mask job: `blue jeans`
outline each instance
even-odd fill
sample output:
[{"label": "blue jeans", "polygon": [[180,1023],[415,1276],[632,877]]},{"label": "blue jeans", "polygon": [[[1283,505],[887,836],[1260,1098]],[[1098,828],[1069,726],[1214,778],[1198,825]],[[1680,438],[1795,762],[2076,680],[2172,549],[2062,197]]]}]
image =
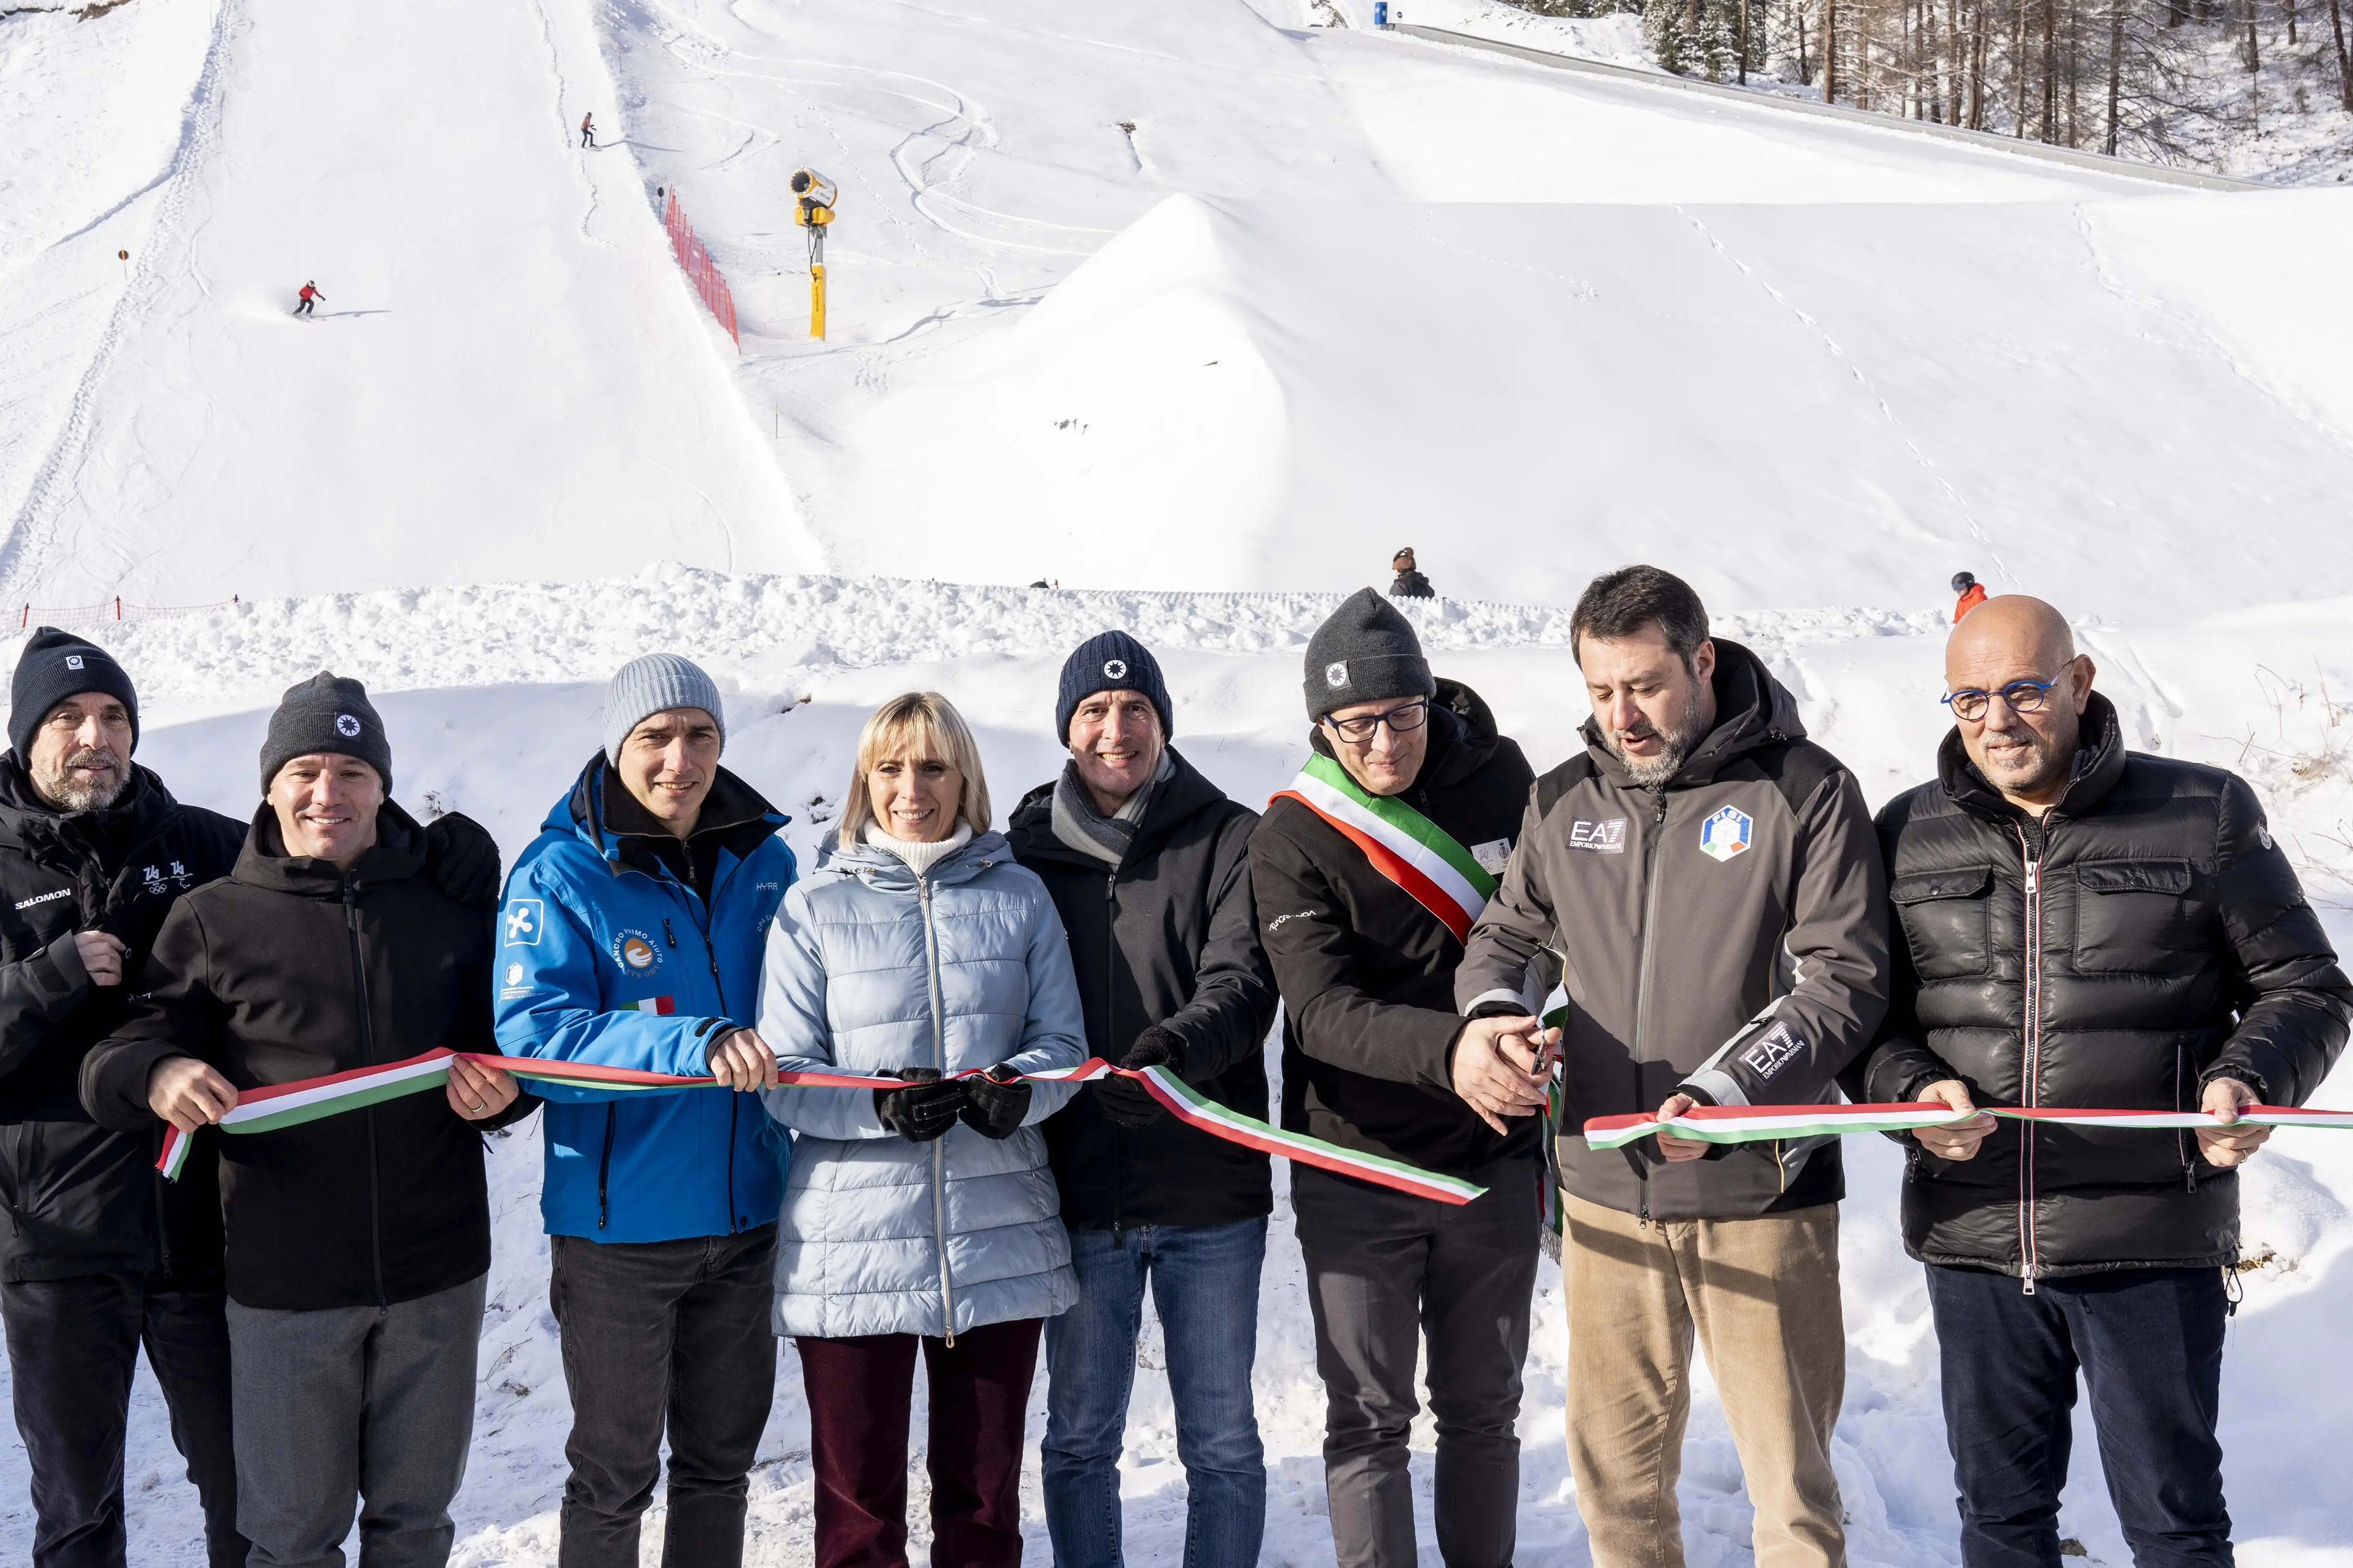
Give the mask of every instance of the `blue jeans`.
[{"label": "blue jeans", "polygon": [[2030,1297],[2014,1277],[1930,1265],[1926,1271],[1942,1364],[1943,1398],[1958,1485],[1962,1557],[1967,1568],[2060,1568],[2057,1510],[2068,1468],[2079,1370],[2087,1384],[2109,1491],[2137,1568],[2227,1568],[2232,1561],[2216,1427],[2227,1300],[2220,1268],[2149,1268],[2042,1280]]},{"label": "blue jeans", "polygon": [[1123,1562],[1119,1472],[1147,1275],[1164,1334],[1179,1455],[1188,1483],[1185,1568],[1247,1568],[1258,1561],[1265,1514],[1266,1474],[1251,1395],[1259,1294],[1268,1222],[1261,1217],[1219,1226],[1073,1229],[1070,1237],[1080,1297],[1070,1311],[1048,1321],[1049,1419],[1042,1451],[1045,1507],[1056,1568],[1118,1568]]}]

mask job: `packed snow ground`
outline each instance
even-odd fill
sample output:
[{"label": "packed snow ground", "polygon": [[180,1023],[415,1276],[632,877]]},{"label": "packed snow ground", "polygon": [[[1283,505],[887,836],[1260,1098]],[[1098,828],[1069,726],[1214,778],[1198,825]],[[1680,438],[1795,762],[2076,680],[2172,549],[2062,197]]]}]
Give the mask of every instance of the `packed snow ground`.
[{"label": "packed snow ground", "polygon": [[[2339,192],[2207,199],[2013,157],[1447,52],[1323,24],[1361,0],[1072,7],[1054,0],[565,0],[320,8],[288,0],[136,0],[101,16],[0,18],[0,602],[247,600],[237,610],[99,631],[142,681],[148,760],[188,798],[245,816],[262,720],[282,687],[322,665],[368,679],[394,727],[406,804],[476,815],[515,853],[595,745],[599,685],[625,658],[662,646],[702,658],[728,691],[732,763],[789,812],[805,854],[838,808],[858,722],[889,693],[935,685],[972,715],[1004,798],[1050,775],[1053,671],[1084,635],[1124,625],[1162,651],[1178,702],[1178,745],[1240,799],[1262,800],[1303,755],[1299,652],[1315,621],[1408,540],[1451,599],[1413,608],[1441,669],[1478,687],[1541,764],[1567,755],[1585,708],[1566,648],[1567,603],[1592,571],[1647,555],[1700,582],[1725,632],[1762,650],[1876,802],[1924,776],[1936,739],[1941,582],[1957,566],[2066,605],[2141,746],[2247,772],[2342,944],[2353,943],[2353,581],[2341,501],[2353,474],[2353,320],[2319,311],[2353,261],[2353,210]],[[2306,1133],[2252,1168],[2246,1304],[2233,1326],[2225,1412],[2232,1500],[2250,1563],[2353,1563],[2340,1459],[2353,1436],[2326,1371],[2353,1302],[2353,1147]],[[1852,1378],[1838,1455],[1860,1563],[1953,1563],[1953,1520],[1925,1298],[1894,1234],[1894,1146],[1857,1140],[1844,1247]],[[552,1563],[566,1408],[545,1301],[534,1130],[496,1144],[497,1249],[461,1562]],[[1274,1479],[1268,1561],[1326,1563],[1317,1385],[1286,1212],[1269,1261],[1259,1388]],[[1525,1405],[1523,1563],[1586,1563],[1559,1439],[1564,1328],[1548,1272]],[[1132,1562],[1176,1560],[1184,1498],[1156,1346],[1146,1344],[1127,1468]],[[789,1353],[754,1492],[756,1562],[807,1560],[807,1414]],[[135,1561],[194,1563],[195,1517],[151,1384],[142,1381],[130,1461]],[[1723,1418],[1703,1385],[1682,1491],[1694,1565],[1747,1563],[1746,1511]],[[841,181],[830,342],[813,345],[785,177],[808,162]],[[733,280],[745,329],[740,360],[678,279],[652,214],[654,188],[677,189]],[[2125,1561],[2086,1431],[2063,1521],[2095,1562]],[[0,1447],[0,1557],[29,1533],[21,1447]],[[279,318],[305,276],[327,292],[319,322]],[[589,110],[613,149],[573,148]]]}]

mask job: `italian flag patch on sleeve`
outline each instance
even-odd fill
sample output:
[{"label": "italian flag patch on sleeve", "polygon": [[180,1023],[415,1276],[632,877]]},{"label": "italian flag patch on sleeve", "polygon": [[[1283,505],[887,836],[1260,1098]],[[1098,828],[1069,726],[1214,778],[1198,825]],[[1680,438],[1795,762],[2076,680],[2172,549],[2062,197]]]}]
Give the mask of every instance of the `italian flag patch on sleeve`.
[{"label": "italian flag patch on sleeve", "polygon": [[674,997],[665,995],[641,999],[623,1004],[619,1010],[660,1016],[672,1016],[675,1012]]}]

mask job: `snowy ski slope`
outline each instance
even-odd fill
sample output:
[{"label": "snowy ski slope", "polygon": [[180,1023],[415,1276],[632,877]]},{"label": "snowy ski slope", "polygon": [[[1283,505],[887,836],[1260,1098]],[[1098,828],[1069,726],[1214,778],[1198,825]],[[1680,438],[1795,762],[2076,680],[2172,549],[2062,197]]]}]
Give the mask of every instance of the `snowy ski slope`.
[{"label": "snowy ski slope", "polygon": [[[1123,624],[1164,653],[1186,752],[1240,799],[1263,798],[1301,758],[1297,658],[1314,621],[1409,540],[1451,600],[1414,608],[1440,668],[1479,688],[1541,765],[1565,755],[1585,710],[1565,645],[1566,604],[1593,570],[1643,555],[1684,572],[1801,698],[1809,724],[1882,799],[1922,776],[1937,735],[1942,581],[1958,566],[2066,605],[2142,747],[2239,767],[2253,778],[2341,944],[2353,946],[2353,582],[2342,498],[2353,490],[2353,316],[2320,309],[2353,261],[2353,200],[2340,191],[2218,197],[1322,26],[1360,0],[1069,5],[1066,0],[135,0],[100,17],[0,17],[0,603],[248,601],[237,610],[100,632],[143,682],[147,760],[186,798],[248,814],[253,746],[280,689],[322,664],[369,679],[395,729],[406,804],[476,814],[513,854],[596,742],[599,682],[651,645],[703,658],[728,693],[732,763],[793,815],[796,847],[816,847],[867,707],[911,685],[946,689],[974,718],[1002,795],[1050,776],[1052,673],[1083,635]],[[2353,1435],[2324,1366],[2353,1302],[2353,1152],[2307,1134],[2253,1167],[2246,1302],[2233,1326],[2224,1415],[2247,1563],[2353,1563],[2340,1461]],[[1957,1561],[1926,1298],[1894,1235],[1894,1146],[1857,1141],[1844,1228],[1851,1391],[1836,1451],[1859,1564]],[[459,1561],[551,1564],[565,1423],[528,1130],[496,1146],[497,1251]],[[1258,1385],[1273,1479],[1268,1562],[1327,1563],[1316,1384],[1294,1246],[1279,1233],[1270,1260]],[[1523,1563],[1587,1563],[1558,1436],[1564,1331],[1547,1273],[1524,1417]],[[1147,1343],[1129,1439],[1130,1560],[1176,1561],[1184,1500],[1156,1342]],[[807,1561],[807,1412],[789,1353],[753,1489],[755,1561]],[[1704,1373],[1682,1491],[1694,1565],[1749,1562],[1737,1464]],[[192,1563],[193,1502],[143,1379],[129,1466],[135,1561]],[[785,177],[807,162],[841,181],[831,342],[812,345]],[[679,281],[653,216],[653,188],[676,188],[732,280],[745,331],[740,359]],[[2063,1523],[2099,1563],[2126,1562],[2085,1428]],[[0,1557],[29,1532],[21,1448],[0,1442]],[[306,277],[328,295],[317,322],[282,316]],[[612,151],[571,145],[589,110]]]}]

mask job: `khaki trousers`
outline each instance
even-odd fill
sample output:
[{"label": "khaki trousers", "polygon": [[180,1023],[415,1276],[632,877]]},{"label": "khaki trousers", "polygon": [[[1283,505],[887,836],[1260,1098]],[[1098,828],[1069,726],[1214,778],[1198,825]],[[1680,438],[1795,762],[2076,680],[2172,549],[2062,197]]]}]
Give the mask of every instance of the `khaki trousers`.
[{"label": "khaki trousers", "polygon": [[1717,1384],[1755,1513],[1753,1542],[1757,1568],[1841,1568],[1846,1560],[1841,1501],[1828,1451],[1843,1390],[1845,1347],[1839,1286],[1836,1205],[1746,1219],[1651,1222],[1567,1195],[1564,1205],[1568,1328],[1567,1450],[1596,1568],[1683,1568],[1684,1558],[1675,1490],[1689,1405],[1689,1367],[1695,1332]]}]

